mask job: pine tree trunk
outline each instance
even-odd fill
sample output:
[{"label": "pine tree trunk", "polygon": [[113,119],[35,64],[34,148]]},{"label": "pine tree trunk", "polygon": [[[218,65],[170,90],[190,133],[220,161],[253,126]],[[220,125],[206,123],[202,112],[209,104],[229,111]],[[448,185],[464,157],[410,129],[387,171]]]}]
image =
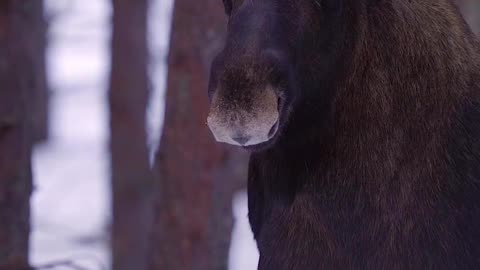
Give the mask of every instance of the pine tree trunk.
[{"label": "pine tree trunk", "polygon": [[155,213],[154,242],[152,270],[174,270],[181,269],[204,270],[227,269],[228,253],[233,222],[231,205],[233,192],[246,182],[245,156],[216,143],[206,125],[208,109],[207,88],[210,65],[214,56],[223,44],[226,20],[221,2],[216,0],[176,0],[174,8],[172,34],[170,43],[169,66],[166,101],[166,112],[163,133],[160,144],[160,149],[156,156],[155,175],[157,199]]},{"label": "pine tree trunk", "polygon": [[0,270],[15,270],[26,269],[28,265],[29,219],[29,203],[32,187],[30,156],[31,151],[29,134],[31,122],[27,105],[32,94],[34,73],[33,64],[33,56],[28,47],[31,22],[36,12],[33,0],[20,1],[14,0],[5,0],[0,2]]},{"label": "pine tree trunk", "polygon": [[113,20],[112,65],[109,101],[110,99],[111,155],[113,208],[112,248],[113,270],[145,270],[149,252],[148,235],[152,222],[152,185],[151,172],[149,167],[146,140],[145,121],[146,107],[148,98],[147,45],[147,30],[146,26],[147,0],[113,0],[114,15]]}]

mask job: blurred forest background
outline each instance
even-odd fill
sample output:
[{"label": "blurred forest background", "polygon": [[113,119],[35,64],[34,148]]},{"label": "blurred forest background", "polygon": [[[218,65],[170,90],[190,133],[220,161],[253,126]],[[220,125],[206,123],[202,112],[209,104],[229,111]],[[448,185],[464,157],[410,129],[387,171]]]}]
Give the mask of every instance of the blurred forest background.
[{"label": "blurred forest background", "polygon": [[[221,48],[225,32],[226,17],[220,0],[0,0],[0,270],[52,269],[175,270],[183,269],[206,270],[218,269],[243,270],[256,269],[258,256],[248,224],[246,205],[246,153],[215,143],[205,123],[208,107],[206,91],[211,60]],[[480,34],[480,0],[457,0],[473,30]]]}]

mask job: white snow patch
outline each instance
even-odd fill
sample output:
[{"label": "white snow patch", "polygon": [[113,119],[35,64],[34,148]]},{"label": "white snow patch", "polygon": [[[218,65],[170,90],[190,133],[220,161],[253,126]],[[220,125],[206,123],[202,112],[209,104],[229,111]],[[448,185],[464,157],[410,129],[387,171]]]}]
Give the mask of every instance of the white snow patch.
[{"label": "white snow patch", "polygon": [[110,8],[107,1],[92,1],[87,6],[82,0],[46,0],[47,15],[52,18],[49,31],[49,45],[47,51],[47,69],[52,90],[50,104],[50,138],[49,142],[34,149],[32,158],[35,189],[32,198],[32,223],[30,260],[32,265],[40,265],[56,261],[71,260],[88,269],[108,269],[110,262],[108,231],[110,216],[110,196],[107,139],[108,135],[107,110],[105,99],[107,77],[109,70],[109,20]]},{"label": "white snow patch", "polygon": [[232,234],[232,241],[229,254],[229,270],[256,270],[259,259],[259,255],[253,235],[251,231],[248,216],[248,200],[246,192],[238,192],[233,199],[234,226]]}]

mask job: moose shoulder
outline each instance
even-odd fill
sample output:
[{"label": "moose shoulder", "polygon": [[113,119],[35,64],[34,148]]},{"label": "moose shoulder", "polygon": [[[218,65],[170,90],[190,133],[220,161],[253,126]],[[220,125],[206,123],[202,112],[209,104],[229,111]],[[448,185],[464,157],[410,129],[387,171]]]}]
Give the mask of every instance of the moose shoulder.
[{"label": "moose shoulder", "polygon": [[260,251],[259,269],[266,270],[366,269],[370,270],[441,269],[480,269],[480,45],[451,0],[223,0],[229,20],[227,40],[224,49],[213,62],[209,92],[211,107],[208,123],[215,137],[219,141],[241,146],[251,151],[248,185],[250,222]]}]

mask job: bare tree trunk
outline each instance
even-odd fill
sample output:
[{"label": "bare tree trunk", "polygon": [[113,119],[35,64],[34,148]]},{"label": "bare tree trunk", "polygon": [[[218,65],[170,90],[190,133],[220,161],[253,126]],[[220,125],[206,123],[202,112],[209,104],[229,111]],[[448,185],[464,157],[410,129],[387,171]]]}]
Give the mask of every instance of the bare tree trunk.
[{"label": "bare tree trunk", "polygon": [[198,1],[194,0],[176,0],[174,9],[172,35],[170,43],[168,83],[167,87],[165,123],[159,151],[156,157],[155,174],[157,200],[155,214],[153,261],[151,270],[168,270],[187,269],[200,270],[227,269],[228,253],[233,222],[231,204],[233,191],[246,181],[245,157],[216,143],[206,125],[206,119],[208,111],[207,86],[211,61],[223,44],[225,21],[225,17],[221,1],[213,0]]},{"label": "bare tree trunk", "polygon": [[29,49],[28,44],[30,31],[29,27],[36,11],[32,0],[25,1],[9,0],[0,1],[0,269],[11,270],[26,269],[28,265],[29,217],[29,201],[32,188],[30,154],[30,145],[29,132],[31,123],[27,107],[33,85],[32,53]]},{"label": "bare tree trunk", "polygon": [[147,8],[147,0],[113,0],[114,15],[113,20],[112,62],[110,93],[111,158],[112,178],[113,210],[113,230],[112,234],[113,264],[113,270],[145,270],[148,257],[148,236],[152,222],[152,185],[151,172],[149,167],[146,140],[145,121],[146,107],[148,98],[147,47],[147,30],[146,26]]},{"label": "bare tree trunk", "polygon": [[47,81],[46,66],[46,48],[47,42],[46,38],[47,26],[44,14],[44,0],[31,1],[34,12],[31,22],[31,34],[30,49],[33,53],[33,67],[35,71],[34,76],[34,88],[32,92],[31,103],[32,130],[33,142],[42,142],[48,139],[48,99],[49,93]]}]

